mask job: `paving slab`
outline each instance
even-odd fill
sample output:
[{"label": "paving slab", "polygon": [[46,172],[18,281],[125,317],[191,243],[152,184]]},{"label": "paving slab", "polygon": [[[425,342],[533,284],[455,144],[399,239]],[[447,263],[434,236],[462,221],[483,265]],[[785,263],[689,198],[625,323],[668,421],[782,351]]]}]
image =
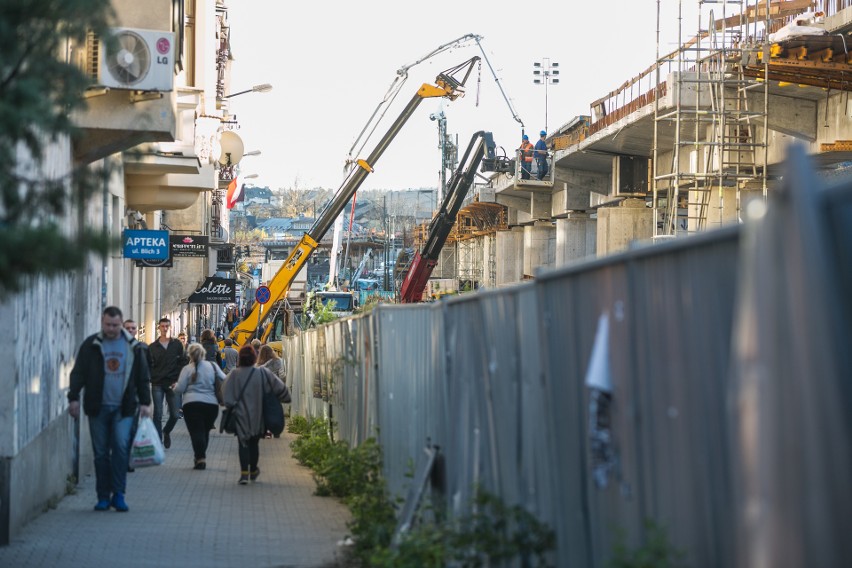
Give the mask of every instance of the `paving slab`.
[{"label": "paving slab", "polygon": [[83,566],[91,568],[197,566],[208,568],[247,566],[254,568],[325,568],[338,565],[343,555],[338,544],[347,534],[348,509],[336,499],[314,496],[315,485],[310,471],[292,459],[289,443],[295,436],[285,433],[280,438],[260,440],[259,480],[243,487],[237,483],[240,471],[236,437],[212,432],[205,471],[194,470],[191,444],[183,421],[179,421],[172,435],[172,443],[163,465],[139,469],[129,474],[126,497],[130,512],[93,512],[96,499],[94,475],[86,476],[78,485],[76,493],[66,496],[58,505],[27,524],[6,547],[0,547],[0,566],[36,568]]}]

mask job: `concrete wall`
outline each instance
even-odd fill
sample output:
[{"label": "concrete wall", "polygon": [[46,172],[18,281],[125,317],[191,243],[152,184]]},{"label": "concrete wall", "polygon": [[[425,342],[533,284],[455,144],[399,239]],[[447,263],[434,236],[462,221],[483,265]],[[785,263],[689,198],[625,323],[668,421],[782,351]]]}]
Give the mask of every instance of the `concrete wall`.
[{"label": "concrete wall", "polygon": [[645,207],[644,200],[631,199],[623,201],[621,206],[598,208],[597,235],[597,255],[601,256],[628,249],[631,241],[651,239],[653,235],[653,211],[649,208]]},{"label": "concrete wall", "polygon": [[[41,512],[48,503],[64,495],[66,481],[70,475],[78,475],[77,440],[66,412],[70,370],[76,357],[76,351],[83,338],[99,327],[101,305],[110,299],[102,279],[105,274],[101,260],[94,257],[84,270],[52,279],[32,278],[22,292],[9,296],[0,306],[0,320],[10,326],[5,341],[0,342],[0,358],[3,362],[3,370],[0,374],[0,389],[4,394],[0,399],[0,544],[7,544],[23,524]],[[71,146],[66,139],[50,146],[45,154],[43,170],[32,174],[36,176],[54,176],[70,169]],[[78,221],[90,226],[101,227],[104,220],[101,197],[96,195]],[[76,214],[56,219],[70,234],[78,225]],[[91,457],[79,463],[79,472],[91,472]],[[25,162],[27,157],[19,154],[19,162]]]},{"label": "concrete wall", "polygon": [[556,233],[555,266],[561,266],[577,260],[596,255],[596,243],[597,219],[586,213],[571,213],[568,217],[556,220]]}]

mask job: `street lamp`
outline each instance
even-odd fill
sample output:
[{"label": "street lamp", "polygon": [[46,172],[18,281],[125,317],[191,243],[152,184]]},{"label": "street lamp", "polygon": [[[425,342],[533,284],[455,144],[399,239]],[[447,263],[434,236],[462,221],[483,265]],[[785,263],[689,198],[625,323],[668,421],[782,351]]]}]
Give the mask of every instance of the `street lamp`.
[{"label": "street lamp", "polygon": [[251,92],[258,92],[263,93],[268,92],[272,90],[272,85],[267,83],[268,84],[261,84],[253,86],[249,89],[230,94],[223,97],[224,99],[228,99],[233,97]]},{"label": "street lamp", "polygon": [[550,58],[543,58],[542,61],[537,61],[533,63],[534,67],[533,71],[534,79],[534,84],[545,86],[545,126],[544,130],[548,132],[548,98],[547,89],[548,85],[555,85],[559,83],[558,74],[559,76],[559,63],[550,61]]}]

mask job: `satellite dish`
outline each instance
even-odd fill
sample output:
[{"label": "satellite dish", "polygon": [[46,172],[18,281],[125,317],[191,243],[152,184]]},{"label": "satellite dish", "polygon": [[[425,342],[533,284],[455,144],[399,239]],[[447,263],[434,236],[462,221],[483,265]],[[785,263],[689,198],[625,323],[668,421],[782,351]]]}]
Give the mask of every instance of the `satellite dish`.
[{"label": "satellite dish", "polygon": [[233,131],[225,131],[221,133],[220,142],[221,151],[219,157],[219,163],[224,166],[232,166],[238,164],[244,154],[244,144],[241,138]]}]

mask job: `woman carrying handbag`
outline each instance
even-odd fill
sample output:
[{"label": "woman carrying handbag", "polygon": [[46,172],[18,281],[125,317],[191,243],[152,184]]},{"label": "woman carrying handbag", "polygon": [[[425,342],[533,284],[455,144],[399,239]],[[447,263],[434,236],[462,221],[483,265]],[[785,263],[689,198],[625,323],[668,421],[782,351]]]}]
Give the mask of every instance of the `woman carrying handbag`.
[{"label": "woman carrying handbag", "polygon": [[182,395],[182,405],[185,423],[191,439],[195,461],[194,470],[206,470],[206,453],[209,441],[209,431],[214,428],[219,409],[216,384],[225,379],[223,371],[215,364],[205,360],[205,350],[203,346],[193,342],[186,351],[190,361],[181,371],[175,392]]},{"label": "woman carrying handbag", "polygon": [[251,345],[245,345],[239,350],[238,365],[228,376],[223,388],[224,401],[226,408],[230,408],[236,420],[236,433],[239,443],[239,455],[241,471],[239,484],[243,485],[258,478],[260,471],[258,467],[259,451],[259,441],[266,432],[263,411],[263,399],[265,393],[270,393],[285,403],[290,401],[290,394],[285,384],[266,368],[254,366],[258,356]]}]

